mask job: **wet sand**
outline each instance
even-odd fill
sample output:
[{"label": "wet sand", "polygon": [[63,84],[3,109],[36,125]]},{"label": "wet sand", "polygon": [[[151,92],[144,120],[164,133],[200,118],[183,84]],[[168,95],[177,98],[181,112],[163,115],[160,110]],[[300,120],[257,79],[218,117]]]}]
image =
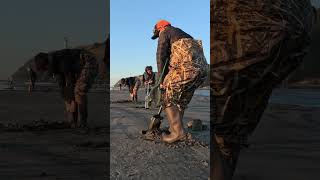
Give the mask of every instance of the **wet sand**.
[{"label": "wet sand", "polygon": [[[106,179],[107,163],[107,153],[108,115],[105,107],[106,93],[89,93],[88,97],[89,103],[89,116],[88,120],[90,128],[89,130],[79,129],[50,129],[50,125],[47,130],[25,130],[9,131],[5,128],[0,128],[0,179],[11,180],[19,179],[24,180],[33,180],[38,179],[51,180],[61,179],[66,180],[95,179]],[[34,92],[31,96],[24,91],[0,91],[0,113],[2,125],[12,124],[25,125],[41,119],[49,124],[59,122],[63,120],[63,102],[58,93],[52,92]]]},{"label": "wet sand", "polygon": [[[111,167],[110,171],[111,175],[111,179],[180,179],[178,180],[189,179],[195,180],[200,179],[208,179],[209,175],[209,147],[203,146],[197,146],[173,148],[161,143],[155,143],[151,141],[142,140],[140,133],[141,129],[146,129],[148,120],[156,113],[158,109],[144,110],[144,100],[143,91],[141,91],[138,98],[140,103],[136,104],[125,102],[128,98],[128,90],[122,91],[111,91],[111,107],[110,111],[111,115],[110,135],[111,147]],[[184,126],[189,120],[196,119],[200,119],[204,123],[209,125],[210,116],[209,101],[209,97],[199,96],[194,96],[188,108],[185,113]],[[196,132],[192,132],[195,137],[208,144],[210,130],[194,133]],[[167,126],[166,117],[164,120],[164,126]]]},{"label": "wet sand", "polygon": [[259,124],[249,141],[251,144],[250,148],[246,149],[241,153],[238,166],[236,171],[235,180],[281,180],[285,179],[296,180],[318,180],[320,176],[319,166],[320,167],[320,107],[306,107],[290,105],[282,105],[270,104]]}]

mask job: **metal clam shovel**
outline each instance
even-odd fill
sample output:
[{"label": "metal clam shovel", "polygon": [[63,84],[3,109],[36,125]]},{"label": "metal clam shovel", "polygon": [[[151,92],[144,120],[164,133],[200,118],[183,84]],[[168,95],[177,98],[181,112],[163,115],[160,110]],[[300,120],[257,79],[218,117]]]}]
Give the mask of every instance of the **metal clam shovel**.
[{"label": "metal clam shovel", "polygon": [[150,85],[151,84],[147,83],[147,93],[145,99],[145,109],[149,109],[150,104],[151,100],[150,95]]},{"label": "metal clam shovel", "polygon": [[161,124],[161,122],[163,118],[161,115],[162,109],[162,105],[159,109],[158,113],[152,116],[149,122],[148,129],[146,130],[142,130],[142,134],[146,134],[149,131],[156,130],[154,129],[159,129]]}]

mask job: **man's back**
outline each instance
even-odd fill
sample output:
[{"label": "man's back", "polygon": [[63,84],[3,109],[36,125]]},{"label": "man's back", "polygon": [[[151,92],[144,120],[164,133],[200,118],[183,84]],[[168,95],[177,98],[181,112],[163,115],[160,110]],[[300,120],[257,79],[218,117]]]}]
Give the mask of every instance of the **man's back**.
[{"label": "man's back", "polygon": [[81,68],[82,65],[83,67],[84,62],[81,62],[80,54],[85,50],[77,49],[62,49],[64,50],[54,51],[56,52],[49,53],[50,67],[49,71],[52,73],[59,74],[69,74],[67,73],[77,74],[80,72]]}]

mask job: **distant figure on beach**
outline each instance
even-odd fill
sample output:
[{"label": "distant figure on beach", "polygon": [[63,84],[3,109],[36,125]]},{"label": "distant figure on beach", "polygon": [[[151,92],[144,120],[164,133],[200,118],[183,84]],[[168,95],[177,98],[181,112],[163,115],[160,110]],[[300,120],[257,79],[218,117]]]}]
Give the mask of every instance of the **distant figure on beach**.
[{"label": "distant figure on beach", "polygon": [[130,98],[131,101],[134,102],[138,102],[138,91],[141,84],[141,82],[139,78],[137,77],[130,77],[128,78],[122,78],[120,82],[124,87],[127,86],[129,90]]},{"label": "distant figure on beach", "polygon": [[[142,79],[142,81],[145,87],[145,88],[146,95],[148,90],[150,93],[151,87],[155,85],[155,78],[156,76],[152,69],[152,66],[146,66],[145,71],[143,74]],[[147,89],[147,87],[149,84],[149,89]]]},{"label": "distant figure on beach", "polygon": [[[162,94],[162,107],[165,111],[168,118],[170,134],[162,134],[162,141],[170,143],[185,139],[186,136],[182,121],[185,109],[191,100],[195,91],[205,80],[207,76],[208,66],[204,54],[201,42],[194,39],[190,35],[178,28],[171,26],[170,22],[163,20],[159,20],[154,27],[152,39],[158,39],[158,44],[156,57],[157,61],[158,72],[160,83],[160,87],[165,91]],[[164,78],[161,78],[161,74],[163,74]]]},{"label": "distant figure on beach", "polygon": [[9,77],[8,78],[8,89],[15,89],[14,84],[14,80],[12,76],[11,76]]},{"label": "distant figure on beach", "polygon": [[34,70],[29,66],[27,69],[28,72],[29,82],[30,83],[28,89],[29,94],[34,90],[35,86],[35,82],[37,78],[37,76]]},{"label": "distant figure on beach", "polygon": [[[143,74],[142,79],[142,83],[143,83],[145,88],[145,92],[146,96],[154,97],[155,91],[151,92],[151,90],[155,84],[156,78],[156,74],[153,72],[152,67],[153,66],[146,66],[145,68],[145,72]],[[148,103],[145,108],[149,108],[149,107],[154,99],[152,98],[144,98],[146,99],[146,103]],[[153,93],[153,95],[149,94],[152,93]]]},{"label": "distant figure on beach", "polygon": [[211,171],[212,179],[217,180],[232,180],[240,152],[244,148],[248,146],[248,137],[253,133],[259,122],[267,106],[273,90],[294,71],[299,67],[307,51],[310,41],[310,36],[312,24],[312,7],[309,0],[256,0],[250,1],[234,0],[232,1],[215,1],[211,5],[211,34],[213,35],[211,39],[211,71],[210,75],[211,87],[211,105],[213,114],[212,119],[212,144],[213,152],[211,155]]},{"label": "distant figure on beach", "polygon": [[120,92],[122,89],[122,84],[120,82],[119,87]]},{"label": "distant figure on beach", "polygon": [[49,53],[40,53],[36,55],[34,60],[36,66],[36,70],[41,72],[48,71],[50,75],[55,75],[58,81],[61,90],[61,94],[65,102],[66,110],[66,119],[71,127],[87,127],[87,118],[88,114],[87,105],[87,93],[94,81],[94,80],[98,73],[98,66],[97,61],[94,55],[86,50],[80,49],[65,49]]}]

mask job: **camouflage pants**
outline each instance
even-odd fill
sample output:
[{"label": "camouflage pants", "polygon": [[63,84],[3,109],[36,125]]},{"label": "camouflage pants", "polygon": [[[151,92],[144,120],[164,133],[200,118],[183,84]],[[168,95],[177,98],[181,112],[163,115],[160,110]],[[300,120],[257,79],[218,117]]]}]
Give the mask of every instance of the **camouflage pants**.
[{"label": "camouflage pants", "polygon": [[76,80],[74,92],[75,96],[75,101],[79,104],[83,103],[82,102],[82,97],[87,93],[95,79],[98,73],[98,65],[96,59],[92,54],[85,52],[84,51],[81,55],[81,60],[84,64],[81,71],[79,76],[77,80]]},{"label": "camouflage pants", "polygon": [[217,116],[214,122],[214,132],[218,135],[223,137],[224,141],[239,143],[245,141],[248,135],[252,133],[268,103],[268,100],[273,88],[298,67],[306,53],[306,49],[309,43],[309,34],[311,30],[312,19],[310,2],[299,0],[280,0],[262,1],[258,0],[248,1],[241,0],[233,1],[228,1],[216,0],[214,18],[217,22],[213,25],[214,37],[212,51],[213,60],[212,65],[211,83],[216,102],[215,106],[216,110]]},{"label": "camouflage pants", "polygon": [[220,180],[225,179],[231,180],[235,169],[240,150],[243,145],[247,145],[247,138],[254,130],[258,124],[268,104],[268,101],[273,89],[293,71],[299,66],[306,52],[309,42],[309,34],[311,30],[312,20],[312,9],[309,0],[216,0],[211,2],[211,40],[211,72],[210,76],[211,84],[211,106],[213,114],[212,129],[211,134],[213,147],[211,150],[211,173],[214,179]]},{"label": "camouflage pants", "polygon": [[191,100],[195,90],[203,83],[207,76],[207,71],[208,67],[203,51],[202,46],[200,42],[192,39],[187,38],[183,38],[172,44],[171,48],[171,52],[169,69],[168,73],[164,79],[163,83],[165,91],[162,95],[163,105],[164,107],[168,107],[172,105],[177,105],[181,110],[185,109],[187,105]]},{"label": "camouflage pants", "polygon": [[[71,85],[64,87],[64,96],[66,108],[66,117],[67,121],[71,123],[75,123],[78,125],[82,124],[82,125],[86,124],[87,114],[88,116],[87,101],[87,93],[91,86],[97,74],[98,69],[96,60],[93,55],[88,53],[84,52],[80,56],[80,62],[83,63],[83,66],[78,77],[76,78],[75,83],[72,82],[66,83]],[[69,95],[65,94],[69,92]]]},{"label": "camouflage pants", "polygon": [[214,38],[211,48],[211,53],[212,59],[211,66],[212,70],[211,77],[211,91],[214,96],[214,102],[213,106],[215,114],[213,125],[214,134],[217,138],[217,142],[222,149],[231,144],[246,144],[247,138],[253,131],[257,125],[266,107],[273,88],[283,80],[293,71],[298,67],[306,53],[309,42],[309,34],[311,30],[312,19],[310,2],[306,0],[271,0],[267,1],[255,0],[251,1],[239,0],[217,0],[212,8],[214,13],[212,29]]}]

